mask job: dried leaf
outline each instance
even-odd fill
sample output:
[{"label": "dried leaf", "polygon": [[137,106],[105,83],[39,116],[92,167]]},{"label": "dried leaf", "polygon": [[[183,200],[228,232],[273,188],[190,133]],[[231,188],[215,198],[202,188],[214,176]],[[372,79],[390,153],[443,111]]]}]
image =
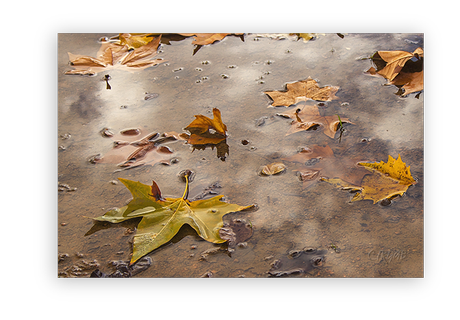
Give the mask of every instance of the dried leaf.
[{"label": "dried leaf", "polygon": [[134,48],[138,48],[143,46],[151,42],[154,38],[154,37],[159,35],[160,34],[150,33],[120,33],[118,37],[118,44],[121,45],[127,45],[129,49]]},{"label": "dried leaf", "polygon": [[373,62],[377,68],[372,67],[366,72],[372,75],[379,75],[389,80],[388,81],[387,85],[394,85],[405,90],[401,95],[405,96],[409,94],[423,90],[423,85],[424,81],[423,74],[423,48],[417,48],[414,52],[398,51],[377,51],[372,57]]},{"label": "dried leaf", "polygon": [[[194,36],[194,40],[192,44],[200,45],[204,45],[211,44],[217,41],[221,41],[223,39],[228,35],[231,35],[232,33],[179,33],[179,35],[186,36],[186,37],[193,36]],[[235,35],[242,35],[245,33],[233,33]]]},{"label": "dried leaf", "polygon": [[66,71],[65,74],[72,75],[78,74],[81,75],[93,75],[101,71],[113,69],[119,69],[133,71],[147,68],[158,64],[165,61],[160,59],[150,60],[157,54],[157,50],[161,39],[161,34],[159,37],[155,38],[146,44],[137,48],[130,50],[130,47],[126,44],[122,45],[108,42],[102,44],[97,54],[97,58],[69,53],[70,64],[76,68],[74,70]]},{"label": "dried leaf", "polygon": [[213,108],[213,114],[214,118],[212,119],[202,115],[195,115],[196,119],[185,128],[183,129],[190,131],[191,134],[187,141],[190,144],[195,145],[212,144],[216,144],[226,139],[226,133],[227,129],[226,125],[222,122],[220,110],[216,108]]},{"label": "dried leaf", "polygon": [[275,162],[277,163],[273,163],[263,166],[260,171],[260,174],[265,175],[275,175],[283,172],[286,170],[286,166],[283,163],[279,162]]},{"label": "dried leaf", "polygon": [[410,166],[407,166],[401,159],[399,154],[397,160],[389,156],[387,164],[382,161],[379,163],[358,163],[373,173],[365,176],[359,186],[340,179],[320,179],[332,184],[335,186],[344,190],[358,191],[351,201],[366,200],[366,199],[373,200],[373,204],[385,199],[390,199],[398,195],[402,195],[407,191],[408,187],[416,183],[410,173]]},{"label": "dried leaf", "polygon": [[332,86],[319,87],[316,81],[309,77],[307,80],[302,80],[297,82],[291,83],[286,84],[286,91],[270,91],[264,92],[273,100],[272,107],[283,106],[288,107],[301,101],[313,100],[320,101],[330,101],[336,99],[335,93],[340,89],[336,86]]}]

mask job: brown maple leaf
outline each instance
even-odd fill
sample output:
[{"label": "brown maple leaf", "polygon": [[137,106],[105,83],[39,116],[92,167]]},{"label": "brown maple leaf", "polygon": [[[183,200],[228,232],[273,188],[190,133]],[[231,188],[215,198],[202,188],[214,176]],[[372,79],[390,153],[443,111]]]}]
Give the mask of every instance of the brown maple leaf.
[{"label": "brown maple leaf", "polygon": [[316,126],[323,128],[323,133],[330,137],[330,138],[334,139],[336,131],[337,131],[340,125],[340,119],[342,123],[347,123],[354,124],[347,118],[340,118],[336,115],[332,116],[321,116],[318,107],[315,105],[305,105],[305,106],[292,109],[286,112],[276,114],[279,116],[292,119],[291,126],[289,130],[285,135],[289,135],[296,132],[303,131],[310,129]]},{"label": "brown maple leaf", "polygon": [[226,125],[222,122],[220,110],[216,108],[213,108],[213,114],[214,118],[211,119],[203,115],[195,115],[195,120],[187,126],[184,130],[188,130],[191,134],[187,141],[188,143],[193,145],[200,144],[216,144],[226,139],[226,133],[227,129]]},{"label": "brown maple leaf", "polygon": [[327,145],[323,147],[323,146],[314,145],[314,146],[304,148],[295,155],[282,159],[282,160],[295,163],[297,167],[294,171],[297,171],[300,179],[303,183],[303,187],[306,188],[310,186],[320,179],[328,178],[332,179],[338,177],[342,178],[347,181],[355,183],[360,183],[364,175],[369,172],[357,165],[359,161],[353,159],[343,158],[340,159],[336,158],[331,148]]},{"label": "brown maple leaf", "polygon": [[192,44],[200,45],[204,45],[211,44],[217,41],[221,41],[223,39],[227,36],[232,34],[237,35],[243,35],[243,33],[179,33],[179,35],[186,36],[186,37],[193,36],[194,36],[194,40],[193,40]]},{"label": "brown maple leaf", "polygon": [[273,101],[272,106],[274,107],[279,106],[283,106],[288,107],[301,101],[313,100],[320,101],[330,101],[337,98],[334,94],[339,90],[339,86],[331,86],[319,87],[316,81],[310,78],[292,83],[288,83],[286,86],[286,91],[268,91],[263,93],[267,94]]},{"label": "brown maple leaf", "polygon": [[417,48],[414,52],[398,51],[377,51],[371,58],[376,67],[377,68],[372,67],[366,72],[372,75],[379,75],[387,79],[388,81],[387,85],[394,85],[400,88],[397,94],[400,95],[405,96],[411,93],[418,92],[423,90],[423,48]]},{"label": "brown maple leaf", "polygon": [[68,53],[69,57],[70,63],[75,69],[67,71],[64,74],[71,75],[94,75],[103,70],[116,69],[120,69],[132,71],[137,70],[141,70],[158,64],[165,61],[160,59],[149,60],[157,54],[157,50],[161,39],[161,34],[159,37],[155,38],[146,44],[137,48],[131,49],[128,44],[119,44],[108,42],[102,43],[102,44],[95,58],[93,57]]},{"label": "brown maple leaf", "polygon": [[222,122],[220,109],[213,108],[213,120],[203,115],[195,115],[195,119],[184,129],[191,133],[187,139],[187,143],[193,146],[193,150],[197,149],[202,151],[208,147],[212,148],[217,147],[217,155],[221,160],[225,161],[225,155],[229,153],[229,148],[226,142],[226,136],[227,126]]}]

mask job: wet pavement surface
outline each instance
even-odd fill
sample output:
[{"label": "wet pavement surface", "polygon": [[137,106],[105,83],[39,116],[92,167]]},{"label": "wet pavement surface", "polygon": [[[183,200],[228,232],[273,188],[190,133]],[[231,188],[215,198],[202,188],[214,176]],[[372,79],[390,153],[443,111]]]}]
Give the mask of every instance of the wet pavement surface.
[{"label": "wet pavement surface", "polygon": [[[93,76],[64,75],[70,69],[68,52],[95,57],[100,45],[98,39],[115,34],[60,34],[58,41],[58,236],[58,271],[60,277],[81,277],[117,275],[142,277],[423,277],[423,151],[423,95],[396,96],[397,86],[384,86],[386,79],[365,74],[372,64],[368,58],[380,50],[400,50],[411,52],[423,45],[423,34],[318,34],[315,39],[307,42],[288,39],[278,40],[254,35],[228,36],[221,41],[196,49],[190,37],[162,44],[156,57],[164,59],[163,63],[140,71],[111,70],[99,72]],[[168,243],[146,256],[149,260],[134,272],[126,266],[132,252],[132,240],[137,223],[95,226],[92,218],[100,216],[113,207],[123,207],[132,197],[117,177],[148,183],[155,180],[164,196],[178,198],[183,193],[184,184],[177,174],[188,168],[196,174],[190,186],[190,198],[212,191],[224,195],[227,201],[241,205],[256,204],[259,209],[228,214],[224,218],[228,228],[238,218],[251,226],[251,234],[229,244],[217,245],[204,241],[191,228],[185,227]],[[282,160],[314,145],[329,146],[340,163],[356,158],[362,161],[384,161],[399,154],[417,181],[404,195],[386,203],[373,204],[370,200],[350,202],[353,195],[319,180],[304,188],[293,164]],[[182,140],[164,141],[170,151],[146,164],[129,168],[117,167],[117,161],[97,162],[110,151],[119,137],[131,142],[151,133],[181,132],[199,114],[212,118],[212,108],[218,108],[228,129],[224,160],[218,148],[194,149]],[[316,80],[320,86],[339,86],[336,100],[321,103],[309,100],[306,104],[317,105],[323,116],[342,115],[354,124],[345,124],[343,135],[330,138],[317,129],[286,135],[291,120],[276,115],[294,108],[270,107],[271,101],[264,91],[285,90],[285,84],[309,78]],[[286,164],[285,171],[274,175],[260,175],[260,167],[279,162]],[[140,134],[130,137],[125,129],[137,129]]]}]

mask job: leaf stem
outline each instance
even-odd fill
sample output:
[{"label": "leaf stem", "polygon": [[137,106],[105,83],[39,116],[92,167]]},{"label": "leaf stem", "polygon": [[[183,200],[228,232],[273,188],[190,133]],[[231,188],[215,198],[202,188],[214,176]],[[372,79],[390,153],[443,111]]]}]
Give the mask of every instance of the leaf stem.
[{"label": "leaf stem", "polygon": [[188,173],[185,173],[184,178],[185,176],[186,181],[186,185],[183,196],[182,195],[182,199],[186,200],[188,196],[188,188],[189,182],[188,175],[189,177]]},{"label": "leaf stem", "polygon": [[340,116],[337,114],[336,114],[338,117],[340,125],[341,130],[343,130],[343,126]]}]

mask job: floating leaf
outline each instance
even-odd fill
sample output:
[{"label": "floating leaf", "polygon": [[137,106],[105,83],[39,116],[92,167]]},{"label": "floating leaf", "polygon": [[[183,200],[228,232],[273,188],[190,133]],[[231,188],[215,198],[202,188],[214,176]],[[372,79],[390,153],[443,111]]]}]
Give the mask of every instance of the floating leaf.
[{"label": "floating leaf", "polygon": [[133,240],[133,253],[130,264],[132,264],[145,255],[171,240],[184,224],[190,225],[202,239],[214,243],[222,243],[226,241],[219,236],[219,231],[223,225],[222,217],[226,214],[252,208],[254,205],[242,206],[221,201],[222,195],[203,200],[191,201],[187,200],[189,182],[186,175],[186,188],[181,198],[162,198],[158,187],[154,181],[152,187],[142,183],[120,178],[119,179],[131,192],[133,198],[125,207],[110,210],[102,216],[95,218],[96,221],[106,221],[112,223],[119,223],[130,219],[142,217]]},{"label": "floating leaf", "polygon": [[196,149],[204,149],[210,145],[212,148],[217,147],[218,157],[223,160],[225,159],[225,155],[229,153],[228,146],[226,143],[227,132],[227,126],[222,122],[220,110],[216,108],[213,108],[213,114],[214,118],[212,119],[202,115],[195,115],[195,120],[187,126],[184,130],[188,130],[191,134],[187,139],[187,143],[192,145]]},{"label": "floating leaf", "polygon": [[320,101],[330,101],[336,99],[335,93],[339,90],[339,86],[331,86],[319,87],[316,81],[309,77],[307,80],[302,80],[297,82],[291,83],[286,84],[286,91],[270,91],[264,92],[273,100],[272,107],[280,106],[288,107],[301,101],[313,100]]},{"label": "floating leaf", "polygon": [[339,179],[328,179],[322,178],[321,180],[328,182],[339,188],[345,190],[358,191],[351,201],[366,200],[366,199],[373,200],[373,204],[385,199],[390,199],[398,195],[403,195],[407,190],[409,186],[415,184],[416,182],[410,174],[410,166],[407,166],[401,159],[400,154],[397,160],[389,156],[387,164],[382,161],[379,163],[358,163],[373,173],[364,177],[360,185],[356,185]]},{"label": "floating leaf", "polygon": [[275,175],[283,172],[286,170],[286,166],[283,163],[279,162],[275,162],[277,163],[273,163],[263,166],[260,171],[260,174],[265,175]]},{"label": "floating leaf", "polygon": [[138,48],[143,46],[151,42],[154,38],[154,37],[159,35],[160,34],[150,33],[120,33],[118,37],[118,44],[121,45],[127,45],[129,49],[134,48]]}]

